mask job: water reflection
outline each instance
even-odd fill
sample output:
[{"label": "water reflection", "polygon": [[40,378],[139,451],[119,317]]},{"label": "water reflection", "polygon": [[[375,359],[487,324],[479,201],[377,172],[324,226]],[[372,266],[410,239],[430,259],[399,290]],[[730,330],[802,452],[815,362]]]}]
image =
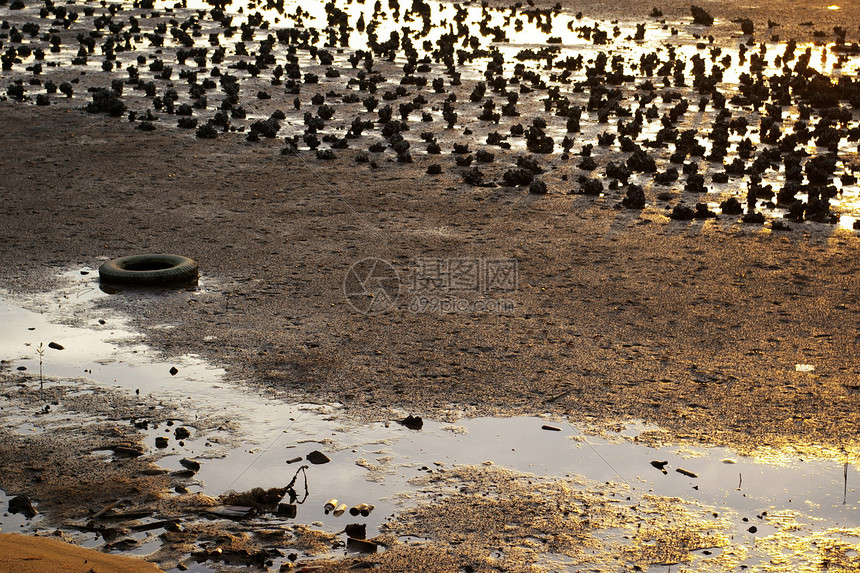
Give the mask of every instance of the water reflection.
[{"label": "water reflection", "polygon": [[[855,170],[860,127],[843,100],[833,99],[833,80],[850,87],[860,68],[859,48],[844,43],[844,33],[817,33],[814,43],[779,42],[765,33],[716,40],[688,18],[677,22],[620,20],[606,23],[558,8],[500,7],[418,0],[402,5],[396,0],[318,3],[190,0],[186,6],[157,3],[154,9],[125,12],[106,4],[106,11],[115,15],[115,39],[102,40],[109,18],[90,6],[74,25],[98,28],[77,53],[67,48],[40,54],[42,78],[83,67],[89,73],[82,79],[116,86],[142,128],[162,114],[182,114],[189,126],[204,122],[214,131],[243,131],[279,112],[278,136],[289,138],[292,146],[334,156],[334,150],[356,147],[384,157],[392,142],[374,126],[399,119],[414,125],[395,134],[413,149],[406,160],[435,144],[445,154],[457,143],[539,153],[558,178],[554,185],[575,192],[589,179],[602,177],[609,161],[627,161],[632,147],[623,147],[621,137],[604,144],[599,136],[629,131],[634,143],[655,159],[663,182],[650,172],[632,175],[632,181],[644,186],[650,208],[661,211],[679,201],[718,205],[727,198],[755,198],[751,207],[772,217],[835,222],[851,227],[860,213]],[[808,186],[790,170],[835,153],[828,176]],[[540,119],[553,149],[534,150],[520,128]],[[700,175],[706,184],[684,187],[671,173],[674,163],[685,177]],[[683,144],[702,153],[678,155],[678,137],[691,130],[694,135]],[[577,158],[585,147],[594,146],[594,165],[585,169]],[[800,155],[796,166],[767,153],[775,149]],[[616,184],[603,195],[618,202],[625,186]],[[727,133],[713,133],[713,127],[722,119],[732,122]],[[790,210],[790,205],[810,204],[807,213]],[[232,92],[218,103],[218,88]],[[828,110],[839,104],[838,119]],[[22,36],[21,43],[38,43]]]},{"label": "water reflection", "polygon": [[[501,468],[574,488],[604,487],[628,505],[663,499],[685,506],[689,517],[714,527],[712,515],[719,513],[726,543],[716,547],[695,549],[692,563],[706,563],[740,551],[748,565],[765,564],[777,556],[800,563],[814,555],[816,543],[833,543],[836,534],[855,539],[860,531],[860,494],[858,469],[831,452],[802,446],[749,458],[726,449],[691,446],[648,446],[646,437],[661,430],[635,421],[617,425],[607,436],[588,433],[571,421],[538,417],[461,419],[453,423],[426,420],[420,433],[393,422],[364,423],[344,417],[337,406],[286,403],[218,381],[223,373],[189,357],[180,360],[180,374],[170,376],[167,363],[150,362],[142,345],[131,355],[113,344],[131,334],[118,328],[118,321],[103,330],[51,323],[56,311],[41,316],[5,302],[0,304],[0,316],[7,327],[0,338],[0,356],[13,357],[10,367],[35,366],[31,350],[37,340],[56,339],[67,343],[66,349],[49,356],[49,384],[65,384],[70,376],[77,392],[87,392],[90,385],[140,390],[141,396],[173,401],[181,418],[146,427],[144,441],[161,466],[181,471],[183,458],[195,458],[201,466],[188,490],[217,496],[230,490],[283,486],[297,470],[288,460],[305,457],[311,450],[322,450],[332,462],[308,468],[309,496],[297,520],[335,534],[343,528],[344,520],[324,512],[324,503],[332,496],[350,504],[371,503],[377,508],[363,520],[370,530],[386,530],[394,516],[418,503],[426,486],[415,479],[466,467]],[[54,405],[55,414],[26,421],[28,413],[6,399],[1,405],[7,429],[14,433],[50,432],[78,417],[87,424],[86,415]],[[225,429],[200,430],[193,421],[224,415],[234,422],[235,433]],[[83,322],[92,302],[63,296],[62,311],[74,306]],[[179,425],[190,430],[190,437],[160,447],[155,438],[171,435]],[[597,531],[597,538],[627,547],[632,542],[610,529]],[[155,535],[145,535],[137,552],[155,552],[162,544]],[[3,529],[39,526],[7,515],[0,520]],[[566,557],[547,555],[547,562],[562,563]],[[86,544],[98,547],[100,539],[88,536]],[[65,293],[88,287],[85,281]],[[797,364],[797,370],[809,371],[809,365]]]},{"label": "water reflection", "polygon": [[[699,95],[689,91],[689,79],[677,81],[678,73],[701,64],[711,68],[716,87],[729,98],[749,84],[751,75],[772,82],[795,67],[796,62],[835,79],[856,77],[860,61],[850,46],[828,40],[804,43],[769,41],[754,43],[744,35],[733,45],[700,36],[701,28],[679,29],[655,20],[640,22],[622,19],[616,22],[599,21],[558,9],[506,8],[416,1],[409,8],[392,2],[325,4],[303,5],[236,1],[226,6],[234,27],[245,22],[271,22],[270,30],[293,26],[330,47],[338,46],[330,65],[348,73],[356,68],[354,56],[371,48],[384,54],[387,41],[401,47],[375,66],[387,75],[400,67],[410,76],[429,83],[428,73],[442,60],[447,62],[449,75],[456,62],[457,78],[469,85],[501,76],[524,78],[519,86],[510,84],[488,91],[485,97],[502,99],[513,89],[519,91],[523,114],[540,110],[544,89],[575,102],[590,69],[610,59],[613,72],[630,80],[619,84],[619,109],[646,110],[638,85],[649,79],[660,89],[659,80],[676,73],[675,85],[664,83],[664,89],[677,86],[683,96],[694,100]],[[843,162],[836,170],[826,199],[834,212],[843,215],[839,225],[849,229],[860,214],[860,198],[853,174],[858,139],[843,135],[835,148],[805,137],[800,149],[812,156],[835,150]],[[776,143],[769,138],[764,142],[758,126],[759,106],[732,99],[726,108],[750,120],[750,130],[731,134],[727,158],[736,157],[744,145],[758,153]],[[801,106],[782,104],[781,132],[788,133],[814,128],[818,111],[813,109],[811,120]],[[728,197],[745,196],[750,181],[743,175],[726,185],[714,181],[707,196],[698,199],[716,206]],[[606,123],[591,113],[585,115],[575,139],[588,141],[606,129]],[[774,195],[787,184],[784,166],[765,170],[757,187],[774,189]],[[715,117],[709,107],[703,113],[683,115],[676,129],[704,129]],[[462,112],[459,123],[467,126],[478,143],[492,135],[494,124],[464,121]],[[663,126],[657,120],[668,108],[659,105],[654,116],[648,115],[640,137],[656,136]],[[788,208],[764,196],[758,206],[778,217],[788,215]],[[547,129],[558,143],[571,135],[568,129],[548,118]],[[453,39],[456,56],[446,61],[438,48]],[[465,134],[454,131],[436,135],[439,142],[452,142]],[[698,166],[708,175],[717,174],[723,165],[704,162]],[[514,138],[509,142],[512,150],[525,150],[525,141]],[[316,62],[297,53],[299,64],[313,67]],[[402,134],[412,144],[421,142],[416,133]],[[711,140],[699,137],[707,155],[711,150]],[[437,122],[439,110],[434,106],[427,116]],[[854,119],[843,125],[843,130],[856,129]],[[227,37],[223,43],[236,49],[237,42]],[[190,8],[206,8],[206,2],[190,3]],[[802,188],[795,196],[800,200],[809,200]],[[421,67],[410,64],[423,55]],[[618,142],[606,151],[621,151]],[[379,85],[397,85],[393,78]],[[531,97],[529,85],[540,88]],[[651,187],[650,177],[641,182]]]}]

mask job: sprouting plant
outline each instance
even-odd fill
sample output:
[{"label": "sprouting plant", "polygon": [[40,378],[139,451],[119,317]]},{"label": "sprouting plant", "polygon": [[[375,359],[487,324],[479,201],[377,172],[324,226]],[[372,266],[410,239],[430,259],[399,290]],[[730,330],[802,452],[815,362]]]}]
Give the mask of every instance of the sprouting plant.
[{"label": "sprouting plant", "polygon": [[36,351],[39,355],[39,363],[40,385],[40,390],[43,390],[43,357],[45,352],[44,343],[41,341]]}]

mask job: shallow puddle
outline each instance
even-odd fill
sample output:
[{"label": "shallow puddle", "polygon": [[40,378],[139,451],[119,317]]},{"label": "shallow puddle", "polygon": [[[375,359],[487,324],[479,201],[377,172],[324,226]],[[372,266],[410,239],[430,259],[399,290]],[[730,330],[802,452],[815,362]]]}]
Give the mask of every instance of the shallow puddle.
[{"label": "shallow puddle", "polygon": [[[761,540],[788,535],[802,539],[836,530],[852,532],[860,526],[860,476],[856,468],[834,460],[802,459],[788,455],[767,461],[740,456],[723,448],[673,447],[651,448],[636,441],[643,432],[660,431],[633,421],[606,436],[587,434],[572,421],[535,417],[461,419],[453,423],[426,420],[420,430],[409,429],[394,420],[363,424],[345,416],[336,405],[291,404],[222,381],[223,371],[192,357],[164,363],[139,341],[124,319],[94,305],[93,298],[69,296],[69,290],[39,298],[37,313],[12,303],[10,296],[0,303],[0,354],[9,369],[30,375],[30,384],[39,384],[39,345],[43,344],[42,369],[46,386],[78,378],[82,393],[92,384],[156,398],[176,411],[176,419],[146,428],[144,441],[160,466],[180,471],[182,458],[194,458],[202,464],[189,489],[212,496],[259,487],[283,487],[295,477],[300,502],[295,520],[275,519],[275,523],[302,523],[330,533],[340,533],[348,523],[367,523],[369,537],[385,529],[396,514],[417,504],[426,486],[412,481],[463,466],[504,468],[546,480],[616,484],[633,501],[656,495],[696,506],[704,517],[714,512],[729,520],[732,543],[749,549],[748,566],[771,559]],[[18,433],[49,431],[57,417],[68,423],[62,404],[55,404],[52,415],[34,416],[3,401],[3,428]],[[374,506],[367,517],[327,513],[323,506],[332,497],[351,508],[362,503]],[[0,516],[2,531],[38,529],[40,521],[7,514]],[[157,531],[138,533],[134,554],[151,554],[161,546]],[[216,417],[230,421],[218,430],[199,432],[194,421]],[[708,560],[721,554],[721,548],[696,549],[691,560]],[[331,459],[321,466],[309,463],[306,456],[316,449]],[[104,542],[92,534],[81,541],[96,548]],[[78,288],[92,288],[94,278],[75,279]],[[182,425],[190,431],[188,438],[176,439],[174,431]],[[71,315],[75,317],[74,325],[55,322]],[[423,539],[405,537],[402,543],[421,544]],[[609,529],[599,534],[608,540],[617,536]],[[256,517],[257,528],[272,522]],[[49,341],[61,344],[63,350],[47,347]],[[167,443],[155,444],[158,437],[167,438]],[[0,503],[7,504],[8,496],[0,495]],[[206,564],[190,570],[206,571]]]},{"label": "shallow puddle", "polygon": [[37,514],[33,519],[29,519],[24,515],[20,513],[11,513],[9,510],[9,502],[14,496],[8,495],[0,488],[0,532],[5,533],[25,533],[33,530],[33,528],[38,526],[42,516]]}]

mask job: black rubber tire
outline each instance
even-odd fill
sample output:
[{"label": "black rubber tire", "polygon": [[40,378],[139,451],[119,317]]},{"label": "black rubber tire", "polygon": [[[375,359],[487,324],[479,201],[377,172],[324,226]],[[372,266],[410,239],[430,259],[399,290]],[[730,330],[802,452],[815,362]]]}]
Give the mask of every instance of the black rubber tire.
[{"label": "black rubber tire", "polygon": [[166,254],[145,254],[118,258],[104,263],[99,268],[99,275],[101,283],[119,284],[131,286],[154,286],[196,284],[198,277],[198,263],[192,259],[183,256]]}]

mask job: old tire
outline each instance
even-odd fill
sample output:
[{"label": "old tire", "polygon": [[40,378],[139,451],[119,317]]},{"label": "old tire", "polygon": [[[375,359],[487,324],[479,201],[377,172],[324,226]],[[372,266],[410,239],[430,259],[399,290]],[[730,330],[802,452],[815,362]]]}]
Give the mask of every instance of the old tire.
[{"label": "old tire", "polygon": [[99,269],[100,282],[105,283],[133,286],[158,286],[188,284],[196,283],[198,278],[198,263],[192,259],[183,256],[164,254],[144,254],[117,258],[102,264]]}]

